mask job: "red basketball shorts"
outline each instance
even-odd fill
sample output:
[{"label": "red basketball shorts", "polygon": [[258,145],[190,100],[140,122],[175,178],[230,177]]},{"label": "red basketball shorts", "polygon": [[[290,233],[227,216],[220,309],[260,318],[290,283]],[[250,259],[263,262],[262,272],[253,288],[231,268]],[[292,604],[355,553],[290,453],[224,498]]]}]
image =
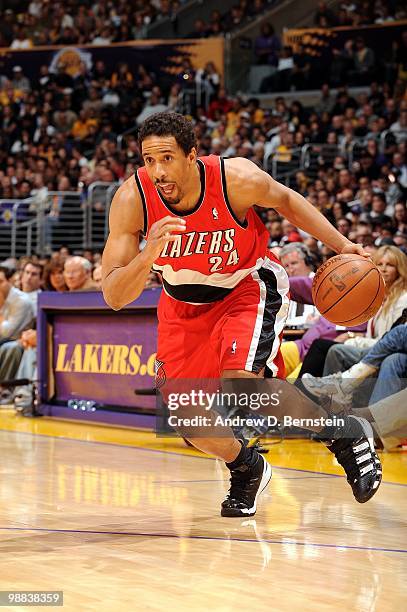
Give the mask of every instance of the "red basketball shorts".
[{"label": "red basketball shorts", "polygon": [[163,292],[158,306],[158,345],[156,370],[158,387],[166,380],[184,378],[220,378],[225,370],[243,370],[259,374],[267,364],[275,376],[284,377],[284,366],[279,347],[288,309],[289,299],[288,279],[285,270],[277,262],[266,259],[264,267],[250,274],[233,289],[230,294],[220,301],[202,305],[193,305],[175,300]]}]

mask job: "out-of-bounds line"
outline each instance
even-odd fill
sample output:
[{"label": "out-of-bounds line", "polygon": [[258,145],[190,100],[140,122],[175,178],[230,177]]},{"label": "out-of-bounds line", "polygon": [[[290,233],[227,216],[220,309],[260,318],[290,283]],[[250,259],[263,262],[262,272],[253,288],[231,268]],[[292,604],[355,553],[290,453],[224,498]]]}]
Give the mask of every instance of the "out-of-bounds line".
[{"label": "out-of-bounds line", "polygon": [[290,545],[306,547],[307,546],[319,548],[330,548],[337,549],[385,552],[398,553],[407,554],[407,549],[397,549],[378,547],[358,546],[303,542],[284,540],[272,540],[264,538],[260,540],[253,538],[231,538],[214,536],[194,535],[188,535],[179,536],[176,534],[169,534],[138,532],[104,531],[96,530],[57,529],[45,528],[15,527],[0,527],[0,531],[15,531],[38,532],[75,534],[104,535],[135,537],[149,537],[173,539],[187,539],[196,540],[219,541],[250,543],[255,543],[264,542],[269,544]]}]

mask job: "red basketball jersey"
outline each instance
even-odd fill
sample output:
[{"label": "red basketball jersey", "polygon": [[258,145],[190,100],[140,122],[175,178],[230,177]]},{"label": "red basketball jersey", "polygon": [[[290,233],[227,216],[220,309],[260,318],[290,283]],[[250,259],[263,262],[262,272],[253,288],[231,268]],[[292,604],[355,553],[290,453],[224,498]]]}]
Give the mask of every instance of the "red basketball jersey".
[{"label": "red basketball jersey", "polygon": [[153,269],[162,275],[164,291],[174,299],[192,304],[201,304],[213,302],[225,298],[236,285],[255,270],[260,269],[266,256],[271,260],[272,254],[266,250],[269,236],[265,227],[253,209],[249,209],[244,222],[240,222],[234,213],[228,201],[224,160],[218,156],[212,155],[206,157],[198,158],[201,180],[201,192],[199,200],[194,208],[188,211],[177,211],[164,201],[143,167],[137,171],[136,180],[144,206],[145,232],[147,237],[152,224],[170,214],[182,217],[186,222],[186,230],[180,234],[178,239],[167,244],[154,264]]}]

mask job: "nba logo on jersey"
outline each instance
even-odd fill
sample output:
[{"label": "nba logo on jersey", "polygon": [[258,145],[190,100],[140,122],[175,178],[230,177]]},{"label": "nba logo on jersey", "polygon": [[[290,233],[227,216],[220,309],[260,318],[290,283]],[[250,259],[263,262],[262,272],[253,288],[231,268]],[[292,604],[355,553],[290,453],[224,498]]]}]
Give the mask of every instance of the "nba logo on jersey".
[{"label": "nba logo on jersey", "polygon": [[237,343],[235,339],[232,343],[231,352],[233,354],[237,353],[236,352],[237,347]]},{"label": "nba logo on jersey", "polygon": [[154,368],[155,370],[155,377],[156,387],[159,388],[163,386],[165,384],[166,380],[166,376],[164,368],[164,362],[156,359]]},{"label": "nba logo on jersey", "polygon": [[218,212],[216,208],[212,208],[212,212],[213,218],[214,220],[218,220]]}]

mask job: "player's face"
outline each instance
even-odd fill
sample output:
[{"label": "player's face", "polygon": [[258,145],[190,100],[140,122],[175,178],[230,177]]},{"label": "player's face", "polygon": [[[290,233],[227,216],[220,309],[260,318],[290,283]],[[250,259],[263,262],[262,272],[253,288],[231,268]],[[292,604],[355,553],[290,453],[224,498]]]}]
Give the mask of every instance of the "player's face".
[{"label": "player's face", "polygon": [[187,156],[180,147],[173,136],[150,136],[142,142],[142,153],[147,173],[159,192],[163,199],[171,205],[177,205],[183,198],[190,181],[191,171],[195,166],[196,160],[196,152],[194,148]]}]

